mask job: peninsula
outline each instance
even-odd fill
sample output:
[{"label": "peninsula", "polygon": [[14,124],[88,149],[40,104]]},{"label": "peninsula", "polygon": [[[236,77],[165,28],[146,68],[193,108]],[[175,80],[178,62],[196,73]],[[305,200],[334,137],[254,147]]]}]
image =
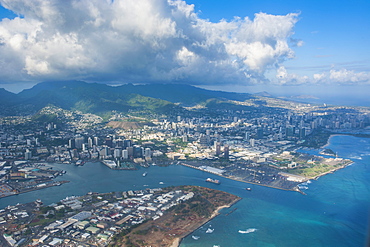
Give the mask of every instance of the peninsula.
[{"label": "peninsula", "polygon": [[134,191],[103,193],[89,193],[83,196],[74,196],[68,197],[56,203],[46,206],[39,200],[29,203],[6,207],[0,211],[0,221],[2,226],[0,230],[0,246],[37,245],[60,246],[58,245],[79,246],[177,246],[182,238],[192,232],[218,214],[219,209],[230,206],[241,198],[225,192],[196,186],[178,186],[176,187],[158,188]]},{"label": "peninsula", "polygon": [[[194,194],[192,198],[177,205],[169,210],[160,218],[154,221],[150,220],[142,224],[136,228],[129,231],[123,231],[115,241],[111,243],[113,247],[117,245],[122,247],[131,246],[166,246],[177,247],[182,239],[183,238],[219,214],[219,210],[223,208],[228,207],[237,202],[240,198],[234,195],[224,192],[203,187],[189,186],[181,186],[175,188]],[[173,190],[173,188],[168,188],[164,190]]]}]

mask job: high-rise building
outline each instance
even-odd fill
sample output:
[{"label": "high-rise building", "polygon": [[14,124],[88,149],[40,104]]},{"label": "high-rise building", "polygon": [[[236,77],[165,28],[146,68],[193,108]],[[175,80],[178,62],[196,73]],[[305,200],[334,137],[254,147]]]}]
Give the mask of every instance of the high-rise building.
[{"label": "high-rise building", "polygon": [[253,139],[250,139],[250,144],[253,148],[255,145],[255,139],[251,138]]},{"label": "high-rise building", "polygon": [[94,137],[94,145],[98,146],[99,144],[99,138],[98,137]]},{"label": "high-rise building", "polygon": [[113,145],[113,141],[111,136],[107,136],[109,137],[106,137],[105,141],[105,145],[109,146],[107,147],[112,147]]},{"label": "high-rise building", "polygon": [[128,159],[128,151],[126,150],[122,150],[122,158],[124,159]]},{"label": "high-rise building", "polygon": [[72,149],[75,148],[75,139],[70,139],[69,141],[68,148]]},{"label": "high-rise building", "polygon": [[248,132],[246,132],[245,135],[245,141],[249,141],[250,137],[250,133]]},{"label": "high-rise building", "polygon": [[130,158],[134,156],[134,148],[132,147],[127,147],[126,149],[128,153],[128,157],[130,157]]},{"label": "high-rise building", "polygon": [[93,144],[93,141],[91,137],[88,137],[88,141],[87,145],[88,143],[88,148],[92,148]]},{"label": "high-rise building", "polygon": [[77,149],[73,149],[72,152],[72,158],[78,158],[79,157]]},{"label": "high-rise building", "polygon": [[221,146],[219,142],[215,142],[215,148],[216,156],[219,156],[221,153]]},{"label": "high-rise building", "polygon": [[299,132],[299,138],[301,139],[305,138],[306,134],[306,130],[304,127],[300,129]]},{"label": "high-rise building", "polygon": [[230,146],[226,145],[224,147],[224,158],[228,160],[229,158],[229,147]]},{"label": "high-rise building", "polygon": [[132,145],[132,144],[131,140],[124,140],[123,144],[123,148],[131,147]]},{"label": "high-rise building", "polygon": [[79,136],[75,138],[75,148],[80,149],[82,149],[82,145],[84,142],[84,138],[83,136]]},{"label": "high-rise building", "polygon": [[145,148],[144,157],[147,158],[151,158],[152,152],[151,154],[151,149],[149,148]]},{"label": "high-rise building", "polygon": [[143,148],[139,146],[134,146],[133,149],[133,156],[134,158],[138,158],[143,156]]},{"label": "high-rise building", "polygon": [[122,150],[120,148],[116,148],[114,151],[114,158],[120,158],[122,154]]},{"label": "high-rise building", "polygon": [[257,139],[262,139],[263,137],[263,128],[262,127],[258,127],[257,130]]},{"label": "high-rise building", "polygon": [[25,158],[26,160],[30,160],[32,157],[32,152],[27,149],[26,148],[25,154]]},{"label": "high-rise building", "polygon": [[115,143],[115,147],[121,147],[122,149],[123,145],[123,140],[121,139],[117,139]]}]

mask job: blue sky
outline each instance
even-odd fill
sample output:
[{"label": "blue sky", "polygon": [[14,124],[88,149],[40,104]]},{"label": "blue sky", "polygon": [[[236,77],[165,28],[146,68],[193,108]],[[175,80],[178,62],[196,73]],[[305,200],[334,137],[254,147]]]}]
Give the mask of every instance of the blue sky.
[{"label": "blue sky", "polygon": [[[253,91],[318,93],[318,89],[327,88],[336,93],[363,93],[370,85],[370,49],[368,43],[370,39],[370,1],[288,0],[284,1],[262,0],[189,0],[185,2],[171,0],[145,0],[141,1],[119,0],[109,4],[104,0],[92,0],[89,5],[86,1],[36,0],[31,2],[24,0],[0,0],[0,33],[0,65],[4,66],[0,75],[0,87],[15,91],[41,81],[76,79],[109,83],[186,83],[212,89],[249,92]],[[106,38],[98,37],[98,33],[104,34]]]}]

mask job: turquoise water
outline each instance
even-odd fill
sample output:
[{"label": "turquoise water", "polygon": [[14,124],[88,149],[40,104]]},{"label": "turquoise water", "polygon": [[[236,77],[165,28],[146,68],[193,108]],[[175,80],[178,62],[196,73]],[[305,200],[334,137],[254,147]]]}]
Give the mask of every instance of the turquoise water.
[{"label": "turquoise water", "polygon": [[[158,167],[156,166],[136,171],[117,171],[111,170],[99,163],[88,163],[81,167],[62,164],[52,165],[60,169],[67,170],[67,174],[57,179],[72,181],[61,186],[49,188],[16,196],[0,199],[0,208],[18,203],[33,201],[39,198],[43,200],[46,205],[72,195],[83,195],[90,191],[99,192],[104,192],[161,187],[181,184],[199,185],[222,190],[235,194],[244,198],[229,209],[223,209],[220,215],[184,239],[181,243],[180,247],[199,246],[211,246],[215,245],[236,247],[243,246],[365,246],[370,204],[370,139],[347,136],[335,136],[331,138],[329,148],[337,152],[340,157],[351,158],[355,163],[350,166],[311,182],[305,191],[307,195],[252,185],[221,178],[221,185],[208,184],[204,181],[210,174],[182,166]],[[238,233],[249,229],[258,229],[249,233]],[[214,229],[213,233],[205,233],[208,228]],[[149,172],[146,177],[141,176],[144,171]],[[198,240],[193,240],[192,235],[199,236]],[[244,187],[251,187],[252,191],[246,191]],[[228,215],[234,208],[237,209]]]},{"label": "turquoise water", "polygon": [[[234,205],[238,209],[229,215],[225,215],[230,209],[223,210],[221,215],[193,233],[201,238],[194,240],[190,235],[182,242],[181,247],[200,246],[291,246],[365,246],[367,228],[369,221],[370,189],[370,139],[347,136],[335,136],[331,138],[329,148],[338,152],[339,157],[350,158],[356,162],[350,166],[315,180],[309,183],[306,197],[300,194],[264,188],[254,187],[251,194],[245,192],[243,200]],[[256,231],[245,234],[238,233],[238,230],[257,229]],[[204,232],[207,228],[215,229],[211,235]],[[237,189],[227,190],[233,192]]]}]

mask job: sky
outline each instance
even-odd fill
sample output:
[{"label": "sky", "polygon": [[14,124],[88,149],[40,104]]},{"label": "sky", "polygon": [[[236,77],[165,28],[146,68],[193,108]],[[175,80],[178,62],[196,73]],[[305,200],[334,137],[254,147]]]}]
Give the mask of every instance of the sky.
[{"label": "sky", "polygon": [[110,84],[139,83],[184,83],[210,89],[241,92],[251,92],[266,91],[279,94],[291,93],[324,95],[328,93],[361,95],[367,97],[370,86],[370,14],[370,0],[351,1],[313,0],[186,0],[32,0],[0,0],[0,87],[16,92],[42,81],[69,80],[80,80]]}]

